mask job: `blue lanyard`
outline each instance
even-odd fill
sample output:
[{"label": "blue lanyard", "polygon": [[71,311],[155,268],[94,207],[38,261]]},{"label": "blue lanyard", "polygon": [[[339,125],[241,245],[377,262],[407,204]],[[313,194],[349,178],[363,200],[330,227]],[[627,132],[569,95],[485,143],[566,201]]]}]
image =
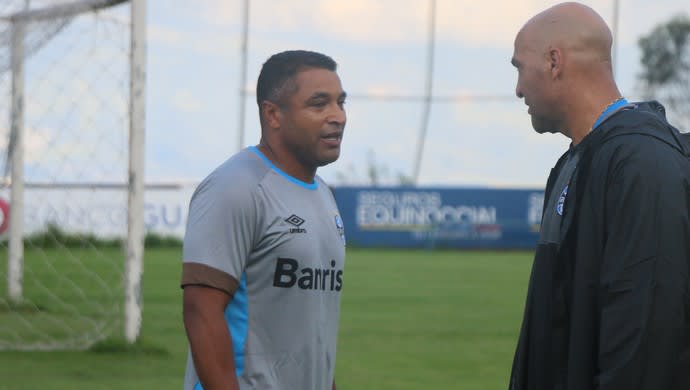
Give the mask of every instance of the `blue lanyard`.
[{"label": "blue lanyard", "polygon": [[623,98],[608,106],[606,109],[599,117],[592,128],[595,129],[606,119],[620,108],[628,104],[627,99]]}]

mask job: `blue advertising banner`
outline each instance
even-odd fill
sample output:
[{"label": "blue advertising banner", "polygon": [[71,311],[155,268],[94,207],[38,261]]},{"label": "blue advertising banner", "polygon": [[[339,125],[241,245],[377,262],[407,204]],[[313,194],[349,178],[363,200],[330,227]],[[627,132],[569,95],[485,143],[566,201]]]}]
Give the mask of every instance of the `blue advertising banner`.
[{"label": "blue advertising banner", "polygon": [[340,210],[345,227],[346,238],[349,245],[367,247],[437,248],[533,249],[537,241],[544,194],[542,190],[512,189],[495,189],[376,187],[335,187],[333,191]]}]

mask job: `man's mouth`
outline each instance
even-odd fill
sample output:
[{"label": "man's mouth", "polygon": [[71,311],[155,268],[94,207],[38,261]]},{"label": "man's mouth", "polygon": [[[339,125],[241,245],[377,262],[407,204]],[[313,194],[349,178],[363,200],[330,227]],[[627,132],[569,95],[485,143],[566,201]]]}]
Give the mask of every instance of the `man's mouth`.
[{"label": "man's mouth", "polygon": [[343,132],[339,131],[340,132],[335,132],[329,133],[321,137],[323,141],[332,146],[338,146],[340,143],[342,139]]}]

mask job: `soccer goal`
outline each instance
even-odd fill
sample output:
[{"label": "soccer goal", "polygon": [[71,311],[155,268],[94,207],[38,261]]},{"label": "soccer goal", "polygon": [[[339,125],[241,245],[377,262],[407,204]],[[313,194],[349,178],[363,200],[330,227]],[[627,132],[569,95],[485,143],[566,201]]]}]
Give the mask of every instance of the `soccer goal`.
[{"label": "soccer goal", "polygon": [[137,339],[141,324],[141,282],[144,232],[143,209],[145,39],[145,0],[0,0],[0,168],[0,350],[84,349],[108,337],[124,338],[131,343]]}]

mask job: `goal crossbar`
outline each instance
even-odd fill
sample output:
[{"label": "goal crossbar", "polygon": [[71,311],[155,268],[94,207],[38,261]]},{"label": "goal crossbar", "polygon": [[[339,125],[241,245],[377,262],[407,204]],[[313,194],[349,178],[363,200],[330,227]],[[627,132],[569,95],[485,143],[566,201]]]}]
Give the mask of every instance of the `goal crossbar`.
[{"label": "goal crossbar", "polygon": [[0,16],[0,20],[12,22],[29,22],[49,20],[55,19],[57,15],[65,18],[77,15],[86,12],[95,11],[99,9],[111,7],[129,1],[127,0],[81,0],[63,4],[50,6],[39,9],[21,11],[8,16]]}]

